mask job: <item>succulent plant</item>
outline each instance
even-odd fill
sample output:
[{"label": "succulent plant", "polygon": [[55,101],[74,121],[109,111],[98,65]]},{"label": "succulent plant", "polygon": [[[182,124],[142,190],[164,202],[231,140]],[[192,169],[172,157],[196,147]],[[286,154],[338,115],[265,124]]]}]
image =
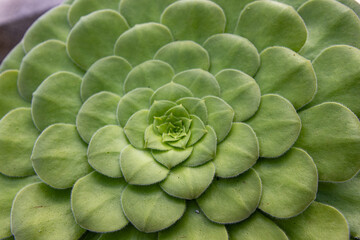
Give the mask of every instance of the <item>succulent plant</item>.
[{"label": "succulent plant", "polygon": [[244,1],[232,0],[70,0],[46,13],[31,26],[20,43],[1,64],[0,75],[0,239],[60,240],[93,239],[101,240],[134,239],[227,239],[236,240],[289,239],[340,240],[360,237],[360,121],[360,19],[360,5],[351,0]]}]

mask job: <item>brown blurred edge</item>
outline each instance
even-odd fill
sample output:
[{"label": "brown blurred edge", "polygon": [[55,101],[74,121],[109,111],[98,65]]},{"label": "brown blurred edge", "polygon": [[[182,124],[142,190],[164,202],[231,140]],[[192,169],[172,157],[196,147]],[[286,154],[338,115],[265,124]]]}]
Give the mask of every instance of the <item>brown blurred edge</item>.
[{"label": "brown blurred edge", "polygon": [[20,42],[24,35],[26,31],[37,18],[53,7],[60,4],[64,0],[0,0],[0,64],[10,51]]}]

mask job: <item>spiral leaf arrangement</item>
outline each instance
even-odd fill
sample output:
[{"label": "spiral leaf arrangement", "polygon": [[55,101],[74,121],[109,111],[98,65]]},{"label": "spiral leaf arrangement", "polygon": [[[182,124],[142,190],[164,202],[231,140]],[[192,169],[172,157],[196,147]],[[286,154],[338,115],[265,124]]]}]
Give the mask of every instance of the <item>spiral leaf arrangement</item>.
[{"label": "spiral leaf arrangement", "polygon": [[23,40],[2,62],[0,81],[0,239],[68,240],[169,239],[204,239],[227,240],[288,239],[341,240],[360,237],[360,141],[360,49],[360,7],[355,1],[315,0],[280,1],[196,0],[77,0],[66,2],[43,15],[26,33]]}]

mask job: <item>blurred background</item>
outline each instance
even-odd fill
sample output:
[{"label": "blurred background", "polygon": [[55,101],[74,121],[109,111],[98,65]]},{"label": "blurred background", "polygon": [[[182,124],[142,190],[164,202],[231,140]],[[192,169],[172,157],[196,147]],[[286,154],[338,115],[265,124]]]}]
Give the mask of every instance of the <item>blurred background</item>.
[{"label": "blurred background", "polygon": [[30,25],[40,16],[51,8],[55,6],[60,4],[63,0],[0,0],[0,64],[3,59],[8,53],[22,38],[25,32]]}]

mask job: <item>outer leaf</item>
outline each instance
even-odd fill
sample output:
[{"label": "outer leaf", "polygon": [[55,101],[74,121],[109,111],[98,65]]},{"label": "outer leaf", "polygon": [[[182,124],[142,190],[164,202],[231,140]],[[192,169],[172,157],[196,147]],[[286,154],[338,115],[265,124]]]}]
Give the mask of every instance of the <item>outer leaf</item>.
[{"label": "outer leaf", "polygon": [[173,225],[184,213],[186,206],[185,201],[171,197],[165,193],[156,185],[142,187],[138,186],[128,185],[124,191],[121,200],[123,209],[126,216],[133,225],[139,230],[147,233],[159,231]]},{"label": "outer leaf", "polygon": [[260,89],[255,80],[246,74],[242,72],[232,69],[226,69],[219,72],[216,77],[221,89],[221,98],[225,100],[235,111],[235,121],[243,121],[248,119],[255,114],[260,104],[261,96]]},{"label": "outer leaf", "polygon": [[178,41],[167,44],[163,47],[155,54],[154,59],[161,60],[170,64],[174,69],[176,73],[186,70],[195,68],[199,68],[204,70],[208,70],[210,65],[209,55],[205,49],[196,43],[192,41]]},{"label": "outer leaf", "polygon": [[22,98],[20,96],[17,89],[17,85],[18,71],[16,70],[9,70],[0,74],[0,119],[7,113],[11,110],[18,107],[30,107],[30,104],[27,102]]},{"label": "outer leaf", "polygon": [[80,86],[82,79],[78,76],[74,74],[66,72],[58,72],[45,79],[33,94],[31,109],[33,121],[37,128],[41,131],[52,124],[59,123],[64,123],[75,124],[77,115],[82,105],[81,97],[79,96]]},{"label": "outer leaf", "polygon": [[78,239],[85,232],[75,221],[71,210],[70,201],[70,190],[56,190],[47,186],[43,183],[35,183],[24,188],[19,192],[14,200],[11,215],[11,230],[17,240],[30,239],[46,240],[51,239],[55,240],[74,239]]},{"label": "outer leaf", "polygon": [[326,49],[313,61],[314,68],[317,76],[318,90],[314,99],[305,107],[310,107],[326,101],[333,101],[341,103],[348,107],[359,117],[360,115],[360,101],[359,97],[360,87],[360,71],[358,67],[360,64],[360,50],[356,48],[344,45],[340,45],[338,46],[333,46]]},{"label": "outer leaf", "polygon": [[218,145],[217,153],[214,162],[216,169],[216,175],[223,178],[234,177],[246,171],[255,164],[259,156],[259,145],[254,131],[248,125],[241,123],[233,123],[230,131],[228,135],[225,140]]},{"label": "outer leaf", "polygon": [[117,106],[120,99],[119,96],[109,92],[101,92],[94,95],[87,100],[82,106],[77,116],[76,123],[77,129],[80,135],[84,141],[88,143],[95,132],[103,126],[113,124],[117,124],[116,113]]},{"label": "outer leaf", "polygon": [[211,96],[207,96],[202,99],[206,101],[205,102],[207,108],[208,116],[208,124],[212,127],[213,127],[216,133],[218,143],[224,140],[225,138],[228,134],[231,128],[233,119],[234,117],[234,112],[230,105],[229,105],[223,100],[217,97]]},{"label": "outer leaf", "polygon": [[120,229],[127,225],[128,221],[123,212],[119,200],[123,191],[127,184],[123,179],[111,179],[95,172],[93,172],[88,175],[78,180],[74,186],[72,192],[71,200],[72,210],[77,223],[82,227],[89,230],[97,232],[106,232],[115,231]]},{"label": "outer leaf", "polygon": [[88,163],[86,154],[87,146],[80,137],[76,129],[75,125],[67,124],[53,124],[41,133],[35,144],[31,157],[34,169],[39,177],[46,183],[55,188],[67,188],[72,187],[76,180],[92,171],[92,170]]},{"label": "outer leaf", "polygon": [[316,167],[311,157],[304,151],[298,148],[291,148],[286,154],[276,159],[264,159],[257,163],[254,168],[261,178],[263,186],[263,192],[259,207],[263,211],[277,218],[288,218],[297,215],[306,209],[316,197],[318,182],[318,176]]},{"label": "outer leaf", "polygon": [[273,93],[279,94],[289,100],[297,110],[313,99],[317,88],[317,79],[311,62],[289,49],[281,47],[270,47],[261,52],[261,66],[256,74],[255,79],[259,85],[262,94]]},{"label": "outer leaf", "polygon": [[213,75],[208,72],[201,69],[193,69],[182,72],[181,72],[174,76],[173,80],[172,81],[176,83],[180,84],[186,87],[193,93],[194,97],[202,98],[203,97],[209,95],[219,96],[220,94],[220,88],[218,83]]},{"label": "outer leaf", "polygon": [[156,233],[145,233],[138,230],[133,226],[129,223],[125,228],[119,231],[111,233],[103,234],[101,236],[98,240],[121,240],[119,239],[128,240],[158,240],[158,234]]},{"label": "outer leaf", "polygon": [[84,69],[88,69],[91,65],[99,59],[108,56],[113,55],[113,48],[115,43],[119,36],[129,28],[126,21],[118,12],[111,10],[98,10],[80,19],[78,23],[72,28],[67,40],[67,48],[69,55],[78,65]]},{"label": "outer leaf", "polygon": [[258,138],[260,147],[260,156],[273,158],[281,155],[287,151],[296,141],[299,135],[301,127],[301,121],[294,108],[288,100],[278,95],[270,94],[262,96],[260,106],[258,112],[250,119],[246,122],[253,128]]},{"label": "outer leaf", "polygon": [[133,185],[147,185],[159,182],[166,178],[169,172],[169,170],[154,160],[150,152],[146,151],[138,150],[130,145],[122,150],[120,157],[120,164],[122,172],[124,177],[127,182]]},{"label": "outer leaf", "polygon": [[348,109],[342,105],[337,103],[323,103],[301,112],[300,115],[303,126],[298,140],[295,145],[307,151],[312,157],[316,165],[319,172],[319,181],[345,181],[353,177],[360,170],[360,161],[358,161],[360,154],[360,123],[357,117]]},{"label": "outer leaf", "polygon": [[3,60],[0,66],[0,72],[2,72],[8,70],[18,70],[20,67],[20,65],[25,55],[22,42],[21,42],[17,44]]},{"label": "outer leaf", "polygon": [[0,213],[0,239],[6,238],[12,236],[10,229],[10,214],[13,200],[17,192],[27,185],[33,183],[41,181],[37,176],[33,176],[22,178],[11,178],[0,174],[0,204],[1,208]]},{"label": "outer leaf", "polygon": [[229,225],[228,230],[230,238],[234,240],[249,240],[260,239],[266,236],[266,239],[271,240],[288,240],[288,238],[284,232],[276,224],[266,217],[259,212],[255,212],[253,215],[241,223]]},{"label": "outer leaf", "polygon": [[31,101],[32,94],[38,87],[46,78],[54,73],[61,71],[66,71],[74,73],[78,75],[82,76],[83,71],[73,63],[67,54],[66,50],[66,46],[63,42],[56,40],[49,40],[38,45],[29,52],[24,58],[21,64],[19,72],[18,83],[18,89],[21,96],[27,101]]},{"label": "outer leaf", "polygon": [[224,69],[238,69],[251,76],[255,74],[260,64],[260,60],[258,52],[255,46],[248,40],[239,36],[231,34],[218,34],[210,37],[206,40],[204,44],[204,48],[208,51],[210,57],[211,63],[210,70],[209,70],[212,74],[216,74],[220,71]]},{"label": "outer leaf", "polygon": [[73,26],[79,21],[81,17],[85,16],[95,11],[103,9],[109,9],[118,10],[119,6],[119,0],[108,0],[104,1],[90,0],[76,0],[71,6],[69,10],[68,17],[69,23]]},{"label": "outer leaf", "polygon": [[117,109],[117,119],[121,126],[125,126],[130,117],[139,110],[144,109],[148,109],[150,106],[150,99],[153,94],[154,93],[152,89],[146,88],[137,88],[129,92],[122,97],[119,102]]},{"label": "outer leaf", "polygon": [[317,202],[313,202],[307,210],[298,216],[288,219],[278,220],[274,220],[285,232],[290,239],[299,240],[305,239],[314,240],[322,239],[331,240],[349,240],[349,231],[348,226],[346,220],[342,214],[336,209],[330,206],[322,204]]},{"label": "outer leaf", "polygon": [[360,204],[358,200],[360,199],[360,191],[359,193],[360,185],[360,174],[356,174],[358,175],[346,182],[342,183],[326,183],[324,182],[319,184],[319,190],[317,196],[317,200],[335,207],[344,214],[349,224],[352,237],[360,238],[360,220],[358,216],[360,209]]},{"label": "outer leaf", "polygon": [[195,202],[188,202],[187,209],[183,217],[174,226],[159,233],[159,240],[181,239],[182,238],[202,240],[214,239],[221,240],[228,240],[228,235],[226,229],[224,225],[217,224],[210,221],[201,213],[199,208]]},{"label": "outer leaf", "polygon": [[8,176],[16,176],[16,177],[33,175],[34,172],[30,158],[33,147],[39,133],[33,124],[31,116],[31,110],[28,108],[18,108],[11,111],[1,119],[0,124],[0,172]]},{"label": "outer leaf", "polygon": [[128,61],[120,57],[110,56],[101,59],[94,63],[88,70],[84,76],[83,81],[81,85],[81,97],[84,102],[90,97],[95,94],[102,91],[108,91],[116,94],[121,96],[125,93],[123,88],[124,82],[128,74],[131,69],[131,66]]},{"label": "outer leaf", "polygon": [[164,181],[160,183],[160,187],[167,193],[172,196],[179,198],[188,199],[197,199],[209,186],[212,182],[214,177],[215,171],[215,167],[213,163],[210,162],[203,165],[196,167],[184,167],[180,166],[172,170],[169,175]]},{"label": "outer leaf", "polygon": [[27,31],[24,36],[23,43],[24,48],[25,52],[28,52],[37,45],[47,40],[54,39],[59,40],[65,42],[68,35],[70,31],[70,27],[67,18],[67,14],[69,10],[69,5],[61,5],[54,8],[49,11],[39,18]]},{"label": "outer leaf", "polygon": [[89,144],[87,152],[88,160],[89,163],[94,169],[103,174],[110,177],[122,177],[119,161],[120,153],[122,149],[128,145],[128,141],[124,133],[123,129],[116,125],[108,125],[98,130],[93,136]]},{"label": "outer leaf", "polygon": [[324,49],[333,45],[340,44],[345,44],[360,48],[360,20],[356,14],[348,7],[336,1],[321,0],[319,1],[311,1],[307,2],[298,9],[299,13],[304,20],[309,33],[307,41],[299,53],[309,59],[313,59]]},{"label": "outer leaf", "polygon": [[154,91],[160,87],[170,82],[174,75],[174,71],[172,67],[167,63],[162,61],[156,60],[149,60],[135,67],[128,75],[124,84],[124,91],[127,92],[137,88],[147,87],[153,89]]},{"label": "outer leaf", "polygon": [[209,1],[201,1],[185,0],[183,1],[178,1],[172,4],[163,11],[161,18],[161,23],[167,25],[171,30],[174,36],[175,40],[192,40],[200,44],[201,44],[209,37],[215,34],[224,32],[226,19],[223,10],[217,5]]},{"label": "outer leaf", "polygon": [[172,3],[177,0],[159,0],[155,2],[154,1],[142,0],[132,1],[134,0],[121,0],[120,7],[120,12],[127,20],[131,26],[141,23],[152,22],[160,22],[160,17],[165,8]]},{"label": "outer leaf", "polygon": [[146,23],[144,24],[137,25],[127,31],[120,36],[115,44],[114,51],[116,55],[121,56],[125,58],[134,66],[135,66],[153,58],[156,52],[163,46],[173,41],[173,38],[171,34],[169,29],[165,26],[161,24],[155,23]]},{"label": "outer leaf", "polygon": [[239,222],[249,217],[256,209],[259,203],[261,194],[261,180],[254,170],[250,169],[249,171],[235,178],[214,180],[211,186],[207,190],[197,201],[204,214],[212,221],[224,224],[227,223],[234,223]]},{"label": "outer leaf", "polygon": [[251,41],[257,48],[259,52],[270,46],[282,46],[287,47],[295,51],[299,51],[306,41],[307,35],[307,29],[302,19],[298,14],[291,6],[273,1],[256,1],[247,5],[246,5],[240,16],[234,33],[240,35]]}]

